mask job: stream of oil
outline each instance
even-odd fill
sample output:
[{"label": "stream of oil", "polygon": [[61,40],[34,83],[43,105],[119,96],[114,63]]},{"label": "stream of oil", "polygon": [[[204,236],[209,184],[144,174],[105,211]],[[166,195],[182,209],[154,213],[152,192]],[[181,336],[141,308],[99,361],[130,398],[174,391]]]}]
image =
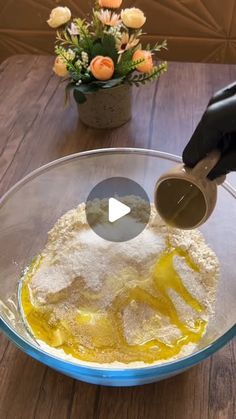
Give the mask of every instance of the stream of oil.
[{"label": "stream of oil", "polygon": [[[63,317],[59,320],[53,321],[52,308],[34,306],[29,285],[32,277],[39,268],[41,263],[40,257],[33,263],[23,279],[20,297],[25,319],[36,339],[40,339],[50,346],[63,349],[65,353],[81,360],[100,363],[110,363],[116,361],[124,363],[139,362],[152,363],[159,360],[166,360],[177,355],[186,344],[199,342],[206,330],[206,322],[200,318],[204,308],[200,302],[189,293],[174,267],[173,260],[175,256],[183,257],[187,265],[194,271],[199,271],[187,253],[180,249],[166,249],[165,253],[159,258],[151,271],[149,281],[153,290],[153,293],[146,289],[142,288],[142,282],[131,288],[124,288],[114,299],[105,312],[90,310],[74,310],[68,315]],[[150,307],[160,316],[166,316],[169,320],[170,324],[178,328],[181,336],[170,344],[165,343],[159,339],[153,339],[141,344],[131,345],[126,341],[123,326],[123,310],[134,301],[138,303],[146,304]],[[180,320],[174,304],[168,294],[169,289],[173,290],[191,307],[199,314],[191,327]],[[91,302],[98,297],[91,292]]]}]

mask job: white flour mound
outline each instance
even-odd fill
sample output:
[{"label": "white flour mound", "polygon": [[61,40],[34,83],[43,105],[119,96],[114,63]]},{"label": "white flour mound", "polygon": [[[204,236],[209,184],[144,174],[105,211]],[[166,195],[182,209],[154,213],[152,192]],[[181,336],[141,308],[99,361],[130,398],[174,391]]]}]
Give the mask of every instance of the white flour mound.
[{"label": "white flour mound", "polygon": [[[81,204],[75,209],[68,212],[58,220],[54,227],[49,233],[48,242],[42,254],[43,260],[39,270],[34,276],[30,285],[36,301],[43,303],[47,302],[47,296],[60,292],[69,287],[77,277],[83,278],[88,288],[95,292],[100,291],[106,279],[118,274],[125,269],[132,267],[139,271],[140,276],[148,273],[149,269],[155,262],[165,249],[166,245],[167,230],[159,218],[155,217],[154,211],[152,212],[150,222],[147,228],[137,237],[130,241],[117,243],[106,241],[93,232],[93,230],[88,226],[85,211],[85,205]],[[135,198],[136,210],[142,218],[143,206],[143,200]],[[100,210],[98,222],[101,223],[106,219],[105,209],[103,213]],[[130,205],[133,204],[134,197],[129,197],[124,202]],[[158,228],[158,234],[154,231]]]},{"label": "white flour mound", "polygon": [[[174,256],[174,266],[184,285],[191,295],[201,303],[205,310],[200,315],[203,320],[208,321],[214,312],[214,307],[219,266],[217,258],[212,250],[207,246],[201,233],[197,230],[183,231],[167,227],[157,214],[153,205],[150,221],[145,230],[136,238],[128,242],[114,243],[106,241],[99,237],[88,227],[85,212],[85,205],[81,204],[61,217],[49,233],[48,242],[42,254],[43,258],[40,267],[33,276],[29,285],[34,304],[43,305],[53,302],[56,312],[56,303],[65,292],[70,300],[68,289],[72,292],[74,300],[80,288],[75,285],[80,280],[88,293],[99,293],[103,296],[98,309],[106,309],[125,286],[131,288],[138,280],[142,281],[166,248],[167,238],[169,245],[187,251],[192,260],[199,268],[199,272],[192,270],[186,263],[184,257]],[[180,331],[170,323],[168,318],[158,314],[147,305],[132,301],[124,310],[123,314],[124,334],[128,343],[133,344],[140,344],[157,337],[165,343],[169,343],[180,336]],[[169,289],[168,294],[176,308],[180,319],[187,323],[191,327],[195,318],[199,318],[199,314],[184,301],[173,289]],[[196,345],[190,344],[183,348],[178,357],[179,358],[194,351]],[[136,200],[136,207],[142,217],[143,208],[141,200]],[[71,360],[71,356],[65,355],[62,350],[52,349],[61,357]],[[98,222],[102,224],[106,213],[99,212]],[[134,204],[134,197],[126,197],[126,205]],[[79,294],[77,304],[80,300]]]}]

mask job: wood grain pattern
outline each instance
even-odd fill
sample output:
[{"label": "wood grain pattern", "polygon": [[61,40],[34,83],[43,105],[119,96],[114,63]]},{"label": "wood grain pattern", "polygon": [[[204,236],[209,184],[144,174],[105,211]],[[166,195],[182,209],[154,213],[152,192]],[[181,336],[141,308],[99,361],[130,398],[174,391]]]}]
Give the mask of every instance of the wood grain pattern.
[{"label": "wood grain pattern", "polygon": [[[0,92],[1,96],[0,111],[1,124],[0,129],[0,194],[4,193],[14,183],[32,170],[54,159],[79,151],[105,147],[147,147],[178,154],[182,151],[213,92],[236,79],[236,67],[219,65],[171,63],[167,74],[157,83],[139,90],[134,90],[134,116],[131,122],[117,130],[99,131],[88,129],[79,123],[76,107],[73,102],[65,109],[63,105],[64,86],[62,82],[53,76],[51,69],[52,57],[13,56],[0,66]],[[7,340],[5,336],[0,335],[0,418],[5,419],[48,419],[157,419],[234,419],[236,414],[235,405],[235,345],[231,343],[211,358],[181,375],[158,383],[137,388],[113,388],[94,386],[73,380],[49,369],[21,352]]]}]

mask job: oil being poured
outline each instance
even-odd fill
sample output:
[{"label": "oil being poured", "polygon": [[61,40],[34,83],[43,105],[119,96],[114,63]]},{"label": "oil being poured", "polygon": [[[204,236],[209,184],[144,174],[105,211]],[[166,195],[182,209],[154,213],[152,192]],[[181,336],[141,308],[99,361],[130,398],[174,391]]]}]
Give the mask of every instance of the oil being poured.
[{"label": "oil being poured", "polygon": [[[80,297],[84,294],[84,304],[80,298],[80,304],[68,303],[66,295],[60,297],[58,301],[54,301],[47,305],[35,305],[30,288],[30,281],[39,268],[42,258],[38,258],[31,266],[24,278],[21,287],[21,304],[25,321],[35,338],[43,341],[50,346],[62,349],[67,353],[80,360],[101,363],[111,363],[116,361],[124,363],[137,362],[152,363],[159,360],[166,360],[178,355],[184,346],[190,343],[198,343],[206,331],[206,321],[202,319],[201,315],[204,311],[202,304],[190,294],[174,266],[174,257],[181,257],[189,268],[195,272],[200,271],[186,252],[178,248],[167,247],[166,250],[153,266],[148,277],[129,286],[129,280],[105,310],[98,309],[98,303],[103,297],[102,293],[89,292],[81,282],[79,287]],[[152,309],[159,318],[166,318],[171,326],[175,326],[179,332],[179,337],[167,343],[159,338],[150,339],[140,344],[129,344],[126,338],[124,328],[123,314],[125,309],[134,302],[138,304],[143,304]],[[170,289],[179,295],[189,307],[193,309],[197,314],[192,322],[191,326],[179,317],[176,307],[168,292]],[[124,273],[128,278],[130,274]]]},{"label": "oil being poured", "polygon": [[161,217],[170,225],[179,228],[186,229],[196,227],[206,214],[206,204],[204,196],[198,187],[186,180],[175,178],[171,179],[168,179],[162,182],[158,187],[156,199],[156,206]]}]

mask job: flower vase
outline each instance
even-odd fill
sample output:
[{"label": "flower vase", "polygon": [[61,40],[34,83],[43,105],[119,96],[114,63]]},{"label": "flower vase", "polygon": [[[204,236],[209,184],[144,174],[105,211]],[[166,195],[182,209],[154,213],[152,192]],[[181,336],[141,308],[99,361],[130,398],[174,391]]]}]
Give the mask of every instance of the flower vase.
[{"label": "flower vase", "polygon": [[102,89],[92,93],[86,93],[86,102],[82,103],[83,104],[77,102],[80,120],[88,127],[100,129],[107,129],[116,128],[128,122],[132,116],[132,87],[127,84],[123,84],[112,88]]}]

